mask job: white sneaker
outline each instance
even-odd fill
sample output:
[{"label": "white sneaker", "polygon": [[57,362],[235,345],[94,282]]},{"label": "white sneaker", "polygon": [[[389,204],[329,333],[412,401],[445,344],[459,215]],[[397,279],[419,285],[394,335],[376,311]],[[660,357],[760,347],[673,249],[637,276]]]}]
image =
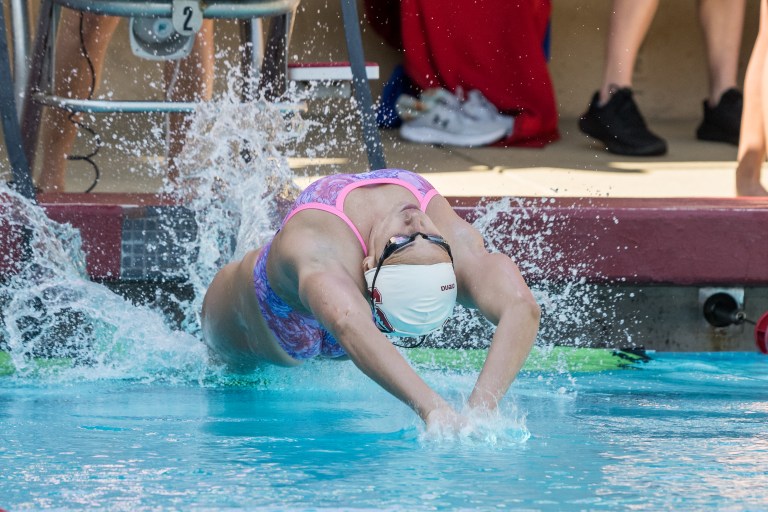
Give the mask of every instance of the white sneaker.
[{"label": "white sneaker", "polygon": [[[477,119],[489,121],[496,120],[502,123],[506,127],[506,131],[505,135],[511,135],[514,127],[514,117],[499,113],[498,109],[478,90],[470,90],[467,95],[461,106],[466,114]],[[459,87],[456,92],[457,99],[460,101],[463,96],[463,90]]]},{"label": "white sneaker", "polygon": [[454,110],[461,110],[461,103],[459,99],[447,90],[440,88],[431,88],[423,91],[418,98],[405,94],[400,95],[396,101],[396,110],[402,121],[410,121],[421,116],[437,106],[442,106]]},{"label": "white sneaker", "polygon": [[419,100],[411,97],[399,99],[397,106],[399,113],[404,122],[400,129],[401,137],[412,142],[467,147],[484,146],[497,141],[503,137],[508,126],[497,119],[478,119],[467,114],[462,108],[461,102],[451,93],[443,89],[435,89],[423,92]]}]

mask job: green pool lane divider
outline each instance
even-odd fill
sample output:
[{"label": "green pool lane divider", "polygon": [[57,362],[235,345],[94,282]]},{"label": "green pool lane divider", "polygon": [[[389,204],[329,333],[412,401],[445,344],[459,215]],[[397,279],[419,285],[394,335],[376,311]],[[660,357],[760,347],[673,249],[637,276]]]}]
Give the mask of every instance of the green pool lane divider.
[{"label": "green pool lane divider", "polygon": [[11,360],[10,355],[6,352],[0,350],[0,377],[11,375],[14,371],[14,367]]},{"label": "green pool lane divider", "polygon": [[[34,358],[33,362],[34,366],[32,374],[34,374],[35,370],[50,371],[60,369],[69,368],[73,366],[73,360],[70,358]],[[0,377],[10,376],[15,373],[15,367],[11,358],[10,354],[4,351],[0,351]]]},{"label": "green pool lane divider", "polygon": [[[640,349],[610,349],[553,346],[549,347],[534,347],[522,370],[524,372],[596,372],[635,368],[650,360],[645,351]],[[416,348],[404,351],[406,356],[415,366],[435,369],[480,371],[487,354],[487,349],[464,349]]]},{"label": "green pool lane divider", "polygon": [[[651,360],[643,349],[608,349],[553,346],[551,347],[534,347],[523,368],[522,372],[596,372],[635,368]],[[488,351],[484,349],[461,349],[415,348],[404,350],[405,355],[414,366],[431,369],[440,369],[456,371],[480,371]],[[34,358],[34,365],[36,369],[47,371],[70,367],[75,363],[71,358]],[[15,371],[15,367],[8,352],[0,351],[0,377],[12,375]]]}]

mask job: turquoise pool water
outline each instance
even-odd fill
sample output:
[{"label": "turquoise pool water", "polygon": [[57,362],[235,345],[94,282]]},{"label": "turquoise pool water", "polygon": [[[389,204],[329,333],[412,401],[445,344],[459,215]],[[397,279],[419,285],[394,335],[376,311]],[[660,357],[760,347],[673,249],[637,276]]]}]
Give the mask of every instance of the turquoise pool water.
[{"label": "turquoise pool water", "polygon": [[[768,358],[754,354],[660,354],[639,369],[589,373],[528,372],[521,375],[506,398],[499,416],[476,423],[474,432],[455,439],[428,438],[411,411],[369,381],[349,363],[316,363],[300,369],[272,369],[247,378],[117,379],[85,380],[63,376],[0,377],[0,507],[8,510],[96,508],[115,510],[179,509],[320,510],[377,509],[400,510],[767,510],[768,502]],[[459,404],[474,382],[474,372],[426,371],[426,380]]]}]

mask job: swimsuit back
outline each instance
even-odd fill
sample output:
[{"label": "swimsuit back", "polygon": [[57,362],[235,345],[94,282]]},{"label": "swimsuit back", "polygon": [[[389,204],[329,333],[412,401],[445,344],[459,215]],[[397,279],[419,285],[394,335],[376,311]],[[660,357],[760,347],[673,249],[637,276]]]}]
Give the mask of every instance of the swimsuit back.
[{"label": "swimsuit back", "polygon": [[419,208],[425,212],[429,202],[437,193],[433,186],[422,177],[409,171],[398,169],[383,169],[359,174],[341,174],[325,177],[309,185],[298,197],[291,212],[283,219],[283,225],[296,214],[301,211],[310,209],[326,211],[338,217],[346,223],[356,236],[364,252],[367,257],[367,246],[358,229],[351,220],[344,212],[344,201],[349,193],[359,187],[386,184],[394,184],[408,189],[419,202]]}]

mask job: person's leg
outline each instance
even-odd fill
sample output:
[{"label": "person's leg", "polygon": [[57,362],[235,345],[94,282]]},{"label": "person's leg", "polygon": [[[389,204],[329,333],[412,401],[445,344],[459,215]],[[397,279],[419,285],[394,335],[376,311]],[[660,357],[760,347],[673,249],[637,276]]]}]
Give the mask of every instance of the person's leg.
[{"label": "person's leg", "polygon": [[716,106],[725,90],[737,87],[738,61],[743,29],[746,0],[699,0],[699,9],[700,21],[704,32],[708,64],[710,90],[708,100],[711,107]]},{"label": "person's leg", "polygon": [[600,91],[600,101],[602,105],[608,101],[612,89],[619,88],[631,87],[634,68],[638,53],[659,4],[659,0],[614,0],[609,28],[604,66],[603,80]]},{"label": "person's leg", "polygon": [[582,132],[602,142],[610,153],[632,156],[655,156],[664,154],[667,150],[666,142],[649,130],[635,102],[631,88],[634,68],[639,50],[659,4],[658,0],[614,0],[607,42],[602,86],[593,96],[587,111],[579,118],[579,127]]},{"label": "person's leg", "polygon": [[703,103],[703,119],[696,132],[697,138],[701,140],[730,143],[735,145],[739,143],[740,130],[743,105],[743,96],[737,87],[738,60],[741,41],[746,0],[699,0],[700,21],[704,32],[709,74],[709,87],[708,96]]},{"label": "person's leg", "polygon": [[[191,101],[210,100],[213,92],[213,71],[215,54],[214,43],[214,31],[213,20],[206,19],[197,35],[191,54],[186,58],[180,61],[167,63],[165,69],[165,77],[167,88],[167,99],[175,101]],[[178,177],[178,168],[177,157],[181,154],[189,125],[191,121],[190,116],[185,114],[169,114],[168,153],[168,168],[170,180],[175,182]]]},{"label": "person's leg", "polygon": [[294,366],[300,363],[284,350],[271,330],[261,310],[254,282],[254,270],[262,248],[246,254],[242,260],[233,262],[222,268],[215,276],[206,292],[202,305],[201,320],[204,341],[213,359],[225,364],[231,369],[237,371],[250,371],[266,362],[283,366]]},{"label": "person's leg", "polygon": [[761,0],[760,25],[756,41],[749,62],[746,74],[744,89],[744,96],[745,106],[741,124],[741,137],[739,142],[738,161],[736,172],[736,193],[741,196],[768,196],[768,192],[761,184],[760,180],[762,167],[766,157],[766,130],[768,113],[765,108],[765,99],[768,92],[768,68],[765,64],[768,57],[768,0]]},{"label": "person's leg", "polygon": [[[55,94],[63,97],[86,98],[92,87],[99,83],[107,48],[120,18],[83,13],[66,9],[62,13],[58,28],[56,43]],[[41,124],[42,154],[42,162],[38,185],[43,192],[62,192],[64,189],[67,155],[71,149],[77,130],[75,125],[69,120],[69,112],[52,108],[47,111],[45,121]],[[87,60],[82,50],[82,42],[88,55]],[[88,65],[89,59],[93,69]]]}]

